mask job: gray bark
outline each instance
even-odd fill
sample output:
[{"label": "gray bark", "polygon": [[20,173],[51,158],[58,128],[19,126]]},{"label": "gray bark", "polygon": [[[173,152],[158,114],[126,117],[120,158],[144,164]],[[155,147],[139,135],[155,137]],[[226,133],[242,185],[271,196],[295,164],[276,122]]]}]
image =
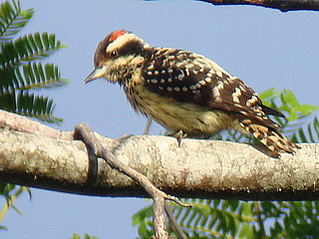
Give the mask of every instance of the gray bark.
[{"label": "gray bark", "polygon": [[[229,142],[186,139],[182,141],[181,147],[178,147],[176,139],[163,136],[127,136],[115,140],[102,137],[98,136],[106,150],[112,152],[119,160],[147,176],[154,185],[168,193],[179,197],[220,198],[254,200],[311,200],[319,198],[319,190],[317,186],[319,178],[319,161],[318,156],[319,144],[303,144],[301,149],[294,155],[285,154],[279,159],[270,158],[249,145]],[[101,159],[89,163],[86,147],[81,141],[58,139],[45,136],[0,129],[0,180],[7,182],[41,188],[79,194],[110,196],[143,197],[148,196],[138,184],[128,177],[116,170],[112,169]]]}]

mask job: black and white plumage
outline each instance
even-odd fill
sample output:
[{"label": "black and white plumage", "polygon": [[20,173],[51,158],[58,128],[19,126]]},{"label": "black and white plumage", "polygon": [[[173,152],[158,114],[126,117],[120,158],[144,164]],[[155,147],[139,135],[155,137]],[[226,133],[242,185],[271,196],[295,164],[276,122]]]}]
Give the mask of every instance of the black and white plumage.
[{"label": "black and white plumage", "polygon": [[266,115],[284,116],[279,112],[263,105],[256,92],[248,86],[241,80],[230,74],[215,63],[201,55],[187,51],[169,48],[152,47],[143,40],[131,32],[120,30],[110,33],[99,45],[94,56],[95,70],[86,78],[85,83],[98,78],[104,78],[111,82],[122,85],[129,101],[135,110],[153,119],[172,132],[182,131],[191,137],[206,137],[215,134],[224,129],[233,129],[254,136],[271,151],[273,156],[277,156],[283,152],[293,153],[298,146],[294,144],[278,131],[280,127]]}]

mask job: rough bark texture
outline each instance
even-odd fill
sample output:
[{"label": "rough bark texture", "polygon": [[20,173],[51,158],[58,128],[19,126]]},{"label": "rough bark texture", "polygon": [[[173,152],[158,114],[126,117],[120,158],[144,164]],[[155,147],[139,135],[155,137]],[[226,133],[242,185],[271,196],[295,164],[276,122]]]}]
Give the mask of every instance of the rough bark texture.
[{"label": "rough bark texture", "polygon": [[211,3],[215,5],[252,5],[266,7],[281,10],[279,11],[285,12],[295,10],[311,10],[318,11],[319,9],[319,0],[198,0],[210,3]]},{"label": "rough bark texture", "polygon": [[94,133],[87,124],[84,123],[76,125],[74,135],[76,139],[81,139],[85,144],[87,148],[89,153],[89,157],[91,162],[95,162],[97,157],[104,159],[112,168],[126,175],[132,179],[144,188],[144,189],[153,200],[153,218],[154,230],[155,238],[162,239],[168,239],[169,235],[167,229],[165,217],[165,200],[168,199],[173,200],[178,203],[182,205],[183,203],[176,198],[166,194],[162,191],[155,187],[145,175],[139,172],[126,164],[122,162],[115,156],[113,152],[105,149],[98,138],[94,134]]},{"label": "rough bark texture", "polygon": [[10,130],[24,132],[36,135],[45,135],[45,136],[58,139],[73,140],[73,132],[69,131],[60,131],[35,121],[23,116],[1,110],[0,111],[0,128],[5,128]]},{"label": "rough bark texture", "polygon": [[[114,140],[97,135],[106,150],[110,151],[122,162],[144,174],[159,188],[170,194],[181,197],[218,198],[225,198],[251,200],[298,200],[319,199],[319,190],[318,186],[319,174],[318,144],[303,144],[301,149],[294,156],[285,154],[279,159],[269,158],[249,145],[227,142],[184,139],[179,148],[175,138],[160,136],[128,136]],[[74,141],[55,139],[43,136],[0,129],[0,180],[18,184],[60,191],[72,193],[107,196],[143,197],[148,196],[142,188],[131,179],[116,170],[112,169],[103,160],[97,159],[98,168],[93,162],[89,163],[86,147],[81,141]]]}]

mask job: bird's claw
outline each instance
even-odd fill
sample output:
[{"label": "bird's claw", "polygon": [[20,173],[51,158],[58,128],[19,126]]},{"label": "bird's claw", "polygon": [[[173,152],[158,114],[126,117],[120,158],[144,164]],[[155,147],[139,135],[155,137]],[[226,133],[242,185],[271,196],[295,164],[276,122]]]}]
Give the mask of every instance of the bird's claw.
[{"label": "bird's claw", "polygon": [[178,147],[182,146],[181,145],[182,139],[187,137],[187,133],[185,133],[181,130],[179,130],[174,136],[177,140],[178,143]]}]

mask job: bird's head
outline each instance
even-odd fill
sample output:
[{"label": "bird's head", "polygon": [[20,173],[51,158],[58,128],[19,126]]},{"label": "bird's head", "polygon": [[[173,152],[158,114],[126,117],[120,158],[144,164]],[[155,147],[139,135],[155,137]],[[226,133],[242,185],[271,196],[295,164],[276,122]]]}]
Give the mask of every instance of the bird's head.
[{"label": "bird's head", "polygon": [[99,78],[103,78],[114,83],[117,82],[121,83],[122,79],[129,70],[140,63],[142,56],[149,47],[149,46],[145,41],[138,37],[134,34],[128,31],[122,30],[118,30],[111,33],[105,37],[105,39],[100,42],[94,55],[94,63],[95,69],[91,73],[84,81],[83,83],[87,83]]}]

